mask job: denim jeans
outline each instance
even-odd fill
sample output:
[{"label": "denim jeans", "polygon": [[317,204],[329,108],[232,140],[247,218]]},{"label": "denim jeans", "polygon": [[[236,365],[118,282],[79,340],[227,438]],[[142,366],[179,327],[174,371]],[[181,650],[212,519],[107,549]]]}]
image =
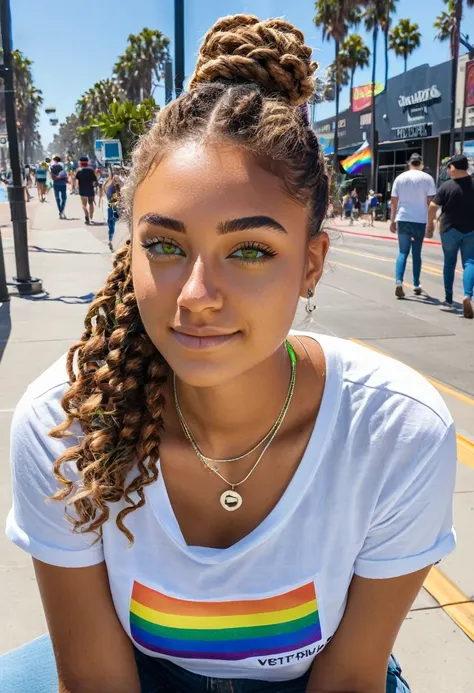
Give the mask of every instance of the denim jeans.
[{"label": "denim jeans", "polygon": [[[266,682],[257,680],[237,679],[230,680],[210,678],[190,673],[166,660],[150,657],[134,650],[141,684],[141,693],[306,693],[310,672],[294,680],[283,682]],[[49,636],[43,636],[24,646],[0,657],[0,691],[7,693],[58,693],[56,666]],[[402,677],[400,667],[393,655],[390,660],[387,674],[386,693],[410,693],[409,686]]]},{"label": "denim jeans", "polygon": [[467,233],[463,233],[454,228],[450,229],[441,233],[441,239],[444,256],[444,269],[443,273],[446,301],[453,302],[453,286],[458,254],[460,249],[463,269],[463,284],[464,296],[472,299],[474,286],[474,231]]},{"label": "denim jeans", "polygon": [[410,250],[412,251],[413,275],[413,281],[415,288],[420,286],[420,277],[422,264],[421,253],[426,230],[426,224],[411,222],[407,222],[399,221],[397,225],[399,246],[399,253],[396,264],[396,283],[402,283]]},{"label": "denim jeans", "polygon": [[63,185],[59,186],[53,185],[54,192],[59,213],[63,213],[66,205],[67,193],[67,186]]},{"label": "denim jeans", "polygon": [[111,243],[115,232],[115,225],[118,218],[118,213],[109,206],[108,209],[108,215],[107,219],[108,223],[108,239]]}]

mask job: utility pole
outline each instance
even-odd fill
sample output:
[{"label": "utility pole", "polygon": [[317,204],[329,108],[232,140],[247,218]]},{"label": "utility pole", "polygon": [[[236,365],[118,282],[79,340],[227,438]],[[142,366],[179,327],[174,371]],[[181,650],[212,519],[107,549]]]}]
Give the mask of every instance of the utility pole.
[{"label": "utility pole", "polygon": [[28,248],[28,236],[26,206],[19,152],[15,107],[14,82],[12,58],[12,46],[10,0],[0,0],[0,25],[3,53],[3,63],[0,67],[0,76],[4,81],[4,92],[5,114],[8,138],[12,185],[8,187],[15,251],[15,255],[17,276],[12,279],[20,295],[29,295],[43,292],[41,280],[32,278],[30,274]]},{"label": "utility pole", "polygon": [[451,87],[451,118],[450,141],[450,154],[451,156],[455,154],[455,140],[456,118],[456,94],[457,80],[458,64],[460,40],[460,28],[462,16],[462,0],[455,0],[454,5],[454,24],[451,45],[452,62]]},{"label": "utility pole", "polygon": [[184,0],[175,0],[174,6],[175,12],[175,87],[175,95],[177,99],[183,91],[183,87],[185,72],[184,36]]},{"label": "utility pole", "polygon": [[169,104],[172,99],[173,89],[173,69],[171,59],[168,59],[165,63],[164,67],[165,79],[165,104]]}]

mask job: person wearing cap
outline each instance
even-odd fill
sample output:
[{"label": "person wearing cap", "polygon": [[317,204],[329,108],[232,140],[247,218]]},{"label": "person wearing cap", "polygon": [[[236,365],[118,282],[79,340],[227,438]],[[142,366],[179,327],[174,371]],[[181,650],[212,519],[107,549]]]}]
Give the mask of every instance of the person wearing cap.
[{"label": "person wearing cap", "polygon": [[461,153],[451,158],[448,163],[448,169],[451,179],[443,183],[438,190],[436,195],[429,207],[427,233],[428,237],[432,237],[434,232],[436,214],[441,208],[440,229],[441,240],[444,256],[444,268],[443,273],[445,293],[445,299],[443,306],[453,307],[453,287],[458,254],[460,250],[463,269],[463,313],[465,318],[472,319],[474,315],[472,303],[474,284],[474,183],[468,171],[469,165],[467,157]]},{"label": "person wearing cap", "polygon": [[421,154],[413,153],[410,158],[407,171],[399,175],[394,182],[391,195],[391,222],[390,229],[393,234],[398,232],[399,248],[399,253],[396,264],[396,285],[395,294],[400,300],[405,297],[403,282],[408,256],[412,251],[414,292],[417,296],[422,294],[420,279],[422,263],[421,254],[428,218],[428,207],[437,191],[433,178],[423,170],[424,166]]}]

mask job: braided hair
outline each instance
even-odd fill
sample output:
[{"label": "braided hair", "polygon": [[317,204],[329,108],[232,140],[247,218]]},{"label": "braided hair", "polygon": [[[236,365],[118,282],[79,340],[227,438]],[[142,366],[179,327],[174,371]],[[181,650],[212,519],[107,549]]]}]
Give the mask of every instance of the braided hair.
[{"label": "braided hair", "polygon": [[[170,148],[191,140],[229,142],[246,150],[282,180],[289,194],[308,208],[308,237],[312,238],[320,232],[327,206],[328,182],[318,141],[308,122],[306,105],[314,89],[313,74],[318,66],[311,59],[312,49],[304,44],[303,34],[283,19],[258,20],[255,16],[241,14],[220,19],[206,35],[188,89],[159,113],[151,128],[139,141],[134,151],[131,173],[122,193],[121,204],[131,232],[133,199],[137,188]],[[67,418],[49,434],[56,438],[68,437],[74,422],[79,423],[83,433],[76,444],[66,449],[53,466],[53,473],[61,486],[52,500],[65,501],[76,510],[72,516],[66,513],[77,532],[94,532],[100,539],[103,526],[109,517],[109,504],[120,501],[125,505],[117,516],[117,526],[131,542],[134,538],[123,522],[127,515],[145,504],[144,488],[157,480],[164,393],[169,367],[143,329],[134,292],[131,265],[131,240],[116,254],[113,268],[103,289],[98,292],[86,316],[83,338],[69,350],[67,365],[70,387],[61,401]],[[64,464],[74,462],[82,477],[79,491],[63,472]]]}]

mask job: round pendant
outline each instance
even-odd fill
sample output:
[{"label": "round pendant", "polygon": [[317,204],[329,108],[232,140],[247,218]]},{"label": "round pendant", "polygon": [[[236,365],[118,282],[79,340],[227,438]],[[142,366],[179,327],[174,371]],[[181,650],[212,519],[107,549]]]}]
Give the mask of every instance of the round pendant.
[{"label": "round pendant", "polygon": [[221,494],[220,499],[221,504],[224,509],[231,512],[236,510],[241,507],[243,501],[241,495],[237,492],[233,490],[228,490]]}]

